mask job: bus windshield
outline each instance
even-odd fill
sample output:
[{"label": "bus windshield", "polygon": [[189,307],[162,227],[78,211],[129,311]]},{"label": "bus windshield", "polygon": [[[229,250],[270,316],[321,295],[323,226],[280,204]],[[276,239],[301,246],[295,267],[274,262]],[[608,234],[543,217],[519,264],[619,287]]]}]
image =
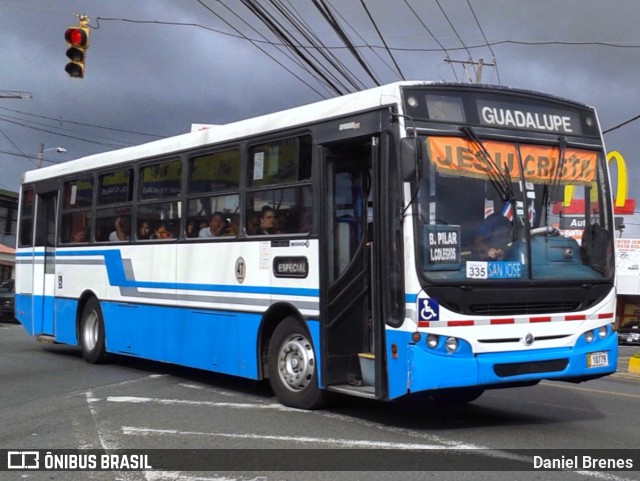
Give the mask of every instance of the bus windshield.
[{"label": "bus windshield", "polygon": [[606,165],[602,152],[566,146],[562,140],[555,145],[481,140],[470,130],[465,137],[429,136],[420,139],[426,151],[418,193],[417,254],[422,273],[431,283],[462,282],[481,283],[580,280],[588,281],[610,279],[612,274],[613,254]]}]

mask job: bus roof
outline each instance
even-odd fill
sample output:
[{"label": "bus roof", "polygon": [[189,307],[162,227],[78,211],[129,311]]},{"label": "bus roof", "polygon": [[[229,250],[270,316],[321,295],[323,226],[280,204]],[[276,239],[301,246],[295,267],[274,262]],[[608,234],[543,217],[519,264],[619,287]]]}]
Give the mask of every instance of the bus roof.
[{"label": "bus roof", "polygon": [[309,124],[322,119],[330,119],[382,106],[400,102],[400,87],[435,85],[471,88],[490,88],[516,92],[526,92],[521,90],[497,86],[477,85],[428,81],[401,81],[281,111],[179,135],[130,147],[98,153],[55,165],[25,172],[21,183],[29,183],[86,171],[88,172],[101,168],[142,159],[165,155],[212,144],[280,130],[287,128]]}]

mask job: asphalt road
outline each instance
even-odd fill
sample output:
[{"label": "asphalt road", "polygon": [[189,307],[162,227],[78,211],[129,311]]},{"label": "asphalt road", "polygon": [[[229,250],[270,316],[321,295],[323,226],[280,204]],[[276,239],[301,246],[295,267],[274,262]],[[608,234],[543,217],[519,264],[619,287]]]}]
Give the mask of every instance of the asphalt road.
[{"label": "asphalt road", "polygon": [[[96,366],[85,363],[75,347],[40,345],[16,324],[0,324],[0,450],[63,449],[113,450],[182,449],[166,453],[170,456],[221,456],[218,451],[186,451],[226,449],[224,456],[234,465],[250,468],[252,459],[264,459],[266,448],[271,461],[292,460],[295,468],[307,461],[318,470],[304,472],[300,469],[269,471],[275,465],[265,459],[265,469],[245,469],[240,471],[175,469],[138,471],[102,471],[0,472],[0,480],[70,480],[183,481],[384,480],[476,480],[605,479],[615,481],[640,478],[640,461],[633,471],[582,469],[578,471],[531,471],[531,452],[518,450],[549,449],[554,457],[571,456],[573,449],[593,450],[608,449],[608,455],[626,456],[623,450],[640,448],[637,423],[640,398],[640,377],[623,373],[582,384],[545,382],[533,387],[489,391],[472,404],[454,407],[435,406],[415,397],[388,403],[367,401],[354,398],[337,398],[329,409],[311,412],[289,409],[278,404],[268,385],[202,371],[120,357],[113,364]],[[370,462],[372,472],[333,471],[346,457],[355,458],[354,468]],[[622,347],[622,358],[640,348]],[[473,451],[473,455],[462,456],[456,453]],[[175,466],[183,468],[179,459],[173,459]],[[404,464],[417,470],[402,471]]]}]

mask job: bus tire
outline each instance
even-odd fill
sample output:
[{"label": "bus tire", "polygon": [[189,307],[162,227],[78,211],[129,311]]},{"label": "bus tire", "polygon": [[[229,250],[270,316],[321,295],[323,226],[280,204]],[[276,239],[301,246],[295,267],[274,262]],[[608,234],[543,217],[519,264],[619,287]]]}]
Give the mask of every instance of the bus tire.
[{"label": "bus tire", "polygon": [[326,393],[318,387],[316,354],[308,333],[301,323],[292,317],[286,317],[276,328],[269,343],[268,362],[269,381],[276,396],[283,405],[301,409],[316,409],[324,406]]},{"label": "bus tire", "polygon": [[108,358],[105,347],[105,334],[104,323],[99,301],[95,298],[91,298],[85,305],[82,314],[80,325],[80,345],[83,357],[88,363],[96,364],[106,362]]}]

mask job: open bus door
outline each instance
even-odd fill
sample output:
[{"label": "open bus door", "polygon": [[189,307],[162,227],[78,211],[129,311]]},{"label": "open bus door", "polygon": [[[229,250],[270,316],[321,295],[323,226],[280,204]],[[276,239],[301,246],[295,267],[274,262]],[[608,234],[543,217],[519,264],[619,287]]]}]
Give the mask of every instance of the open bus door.
[{"label": "open bus door", "polygon": [[[322,233],[322,263],[323,268],[321,305],[322,325],[322,381],[324,386],[333,391],[340,391],[368,397],[381,397],[381,384],[376,382],[376,370],[379,378],[384,356],[382,329],[375,321],[377,313],[376,303],[372,302],[376,283],[372,282],[374,266],[372,255],[375,213],[374,204],[374,169],[379,155],[378,137],[323,145],[324,167]],[[383,354],[376,359],[376,351]]]},{"label": "open bus door", "polygon": [[34,221],[35,229],[35,240],[34,244],[36,248],[44,248],[42,265],[39,261],[34,263],[33,288],[33,319],[34,334],[49,336],[54,336],[54,301],[56,285],[55,264],[55,252],[57,220],[57,202],[58,196],[57,191],[38,193],[36,203],[36,213]]}]

